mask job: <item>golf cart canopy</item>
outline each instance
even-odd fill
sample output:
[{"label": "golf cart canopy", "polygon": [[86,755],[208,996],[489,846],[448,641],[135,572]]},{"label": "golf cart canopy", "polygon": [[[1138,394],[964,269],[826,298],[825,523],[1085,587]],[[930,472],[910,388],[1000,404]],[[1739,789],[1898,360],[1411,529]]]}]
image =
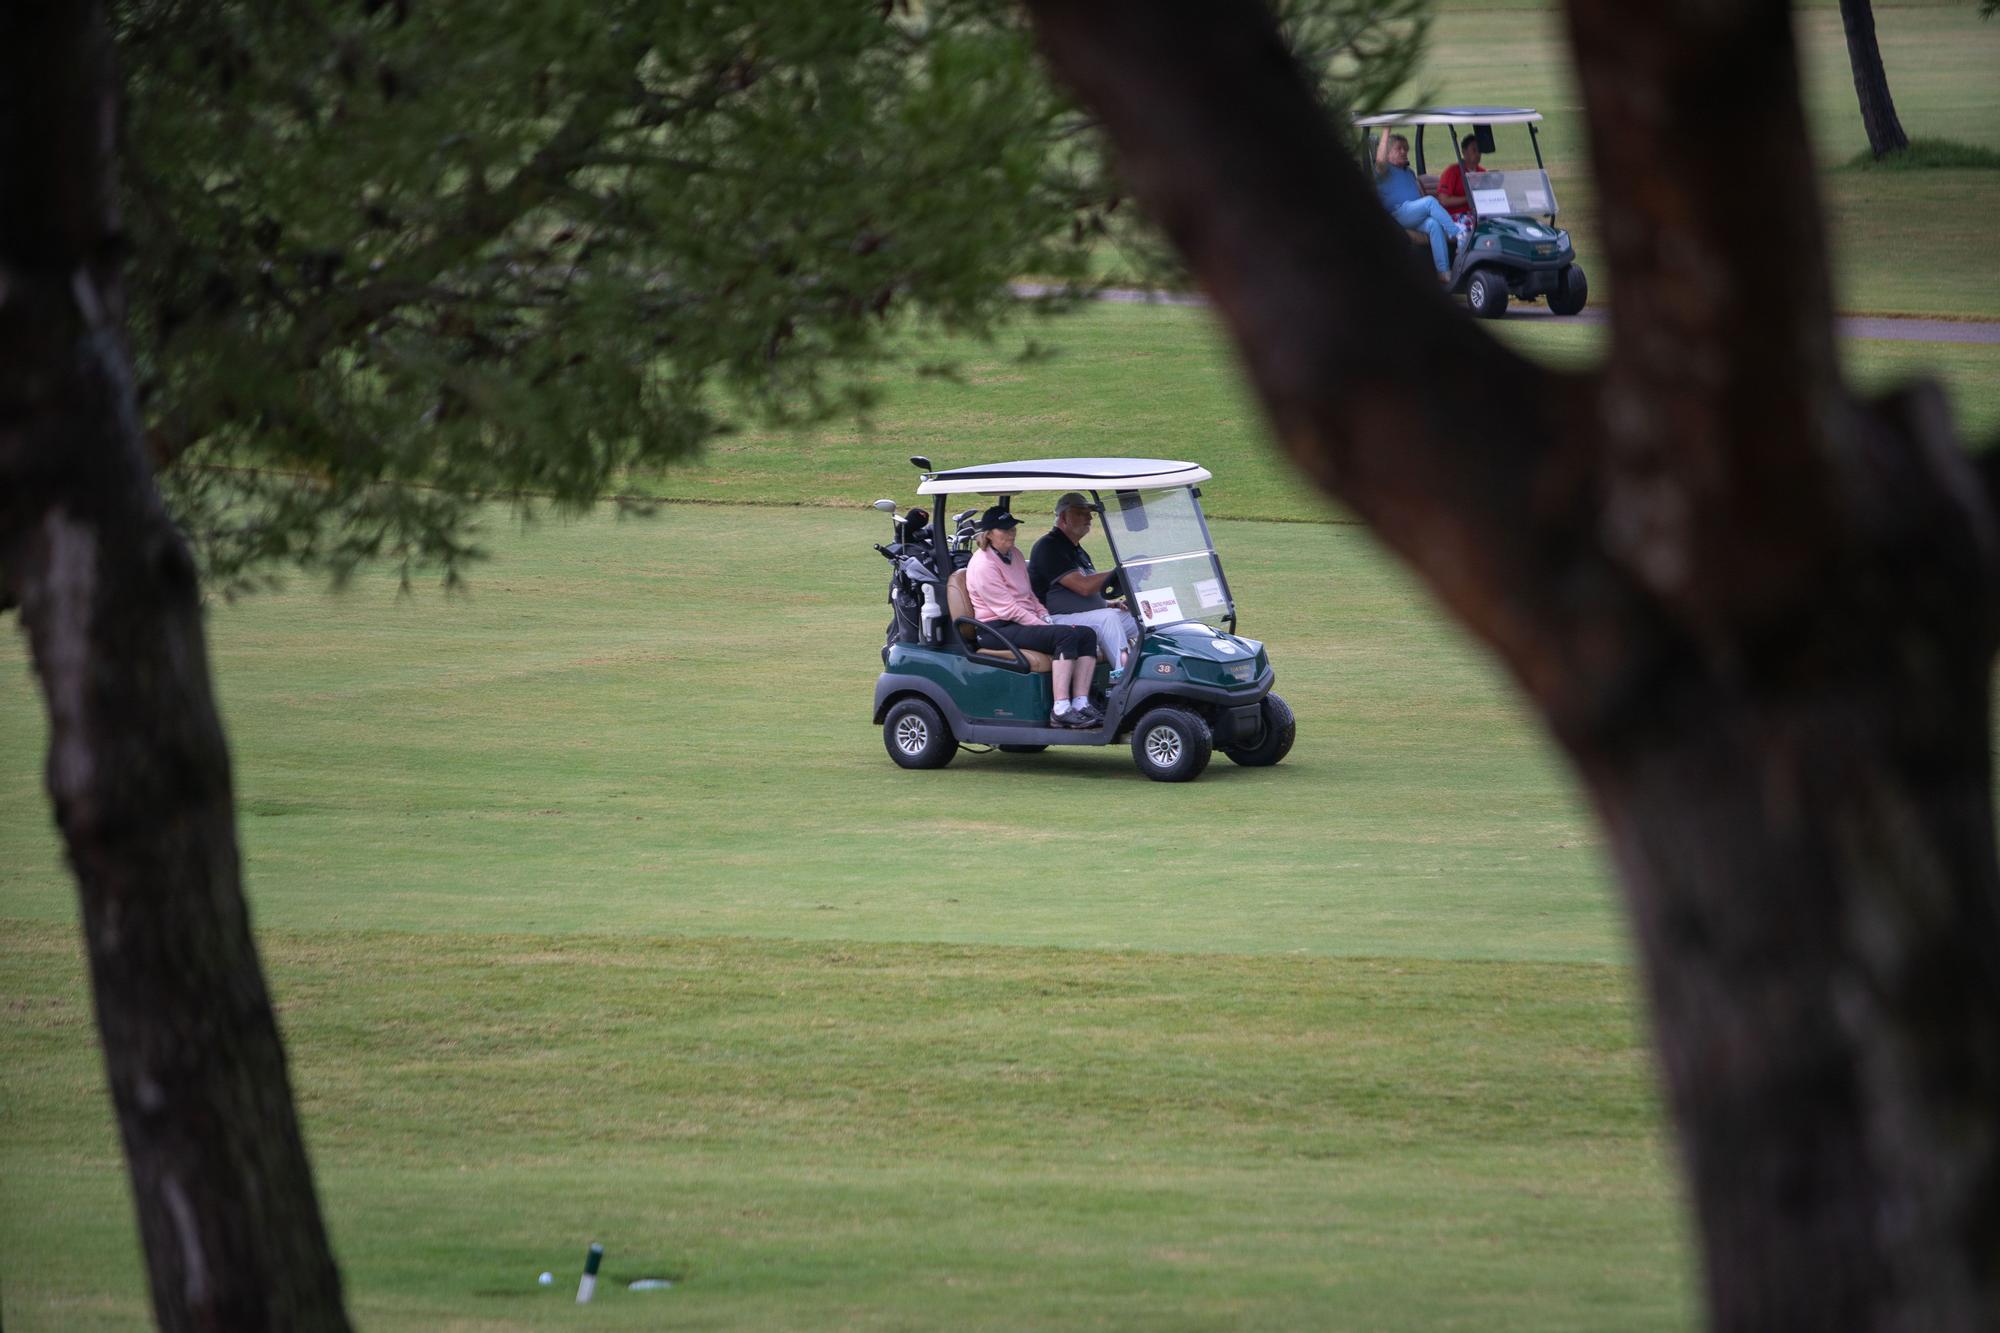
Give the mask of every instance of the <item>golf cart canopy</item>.
[{"label": "golf cart canopy", "polygon": [[1467,123],[1488,124],[1530,124],[1540,122],[1543,118],[1539,112],[1532,109],[1483,106],[1456,106],[1439,108],[1416,108],[1383,112],[1356,118],[1353,123],[1356,127],[1369,128],[1396,125],[1451,125]]},{"label": "golf cart canopy", "polygon": [[920,495],[974,494],[1004,496],[1039,491],[1150,489],[1193,485],[1211,478],[1211,472],[1191,463],[1167,460],[1123,458],[1071,458],[1028,460],[965,467],[927,474],[917,489]]}]

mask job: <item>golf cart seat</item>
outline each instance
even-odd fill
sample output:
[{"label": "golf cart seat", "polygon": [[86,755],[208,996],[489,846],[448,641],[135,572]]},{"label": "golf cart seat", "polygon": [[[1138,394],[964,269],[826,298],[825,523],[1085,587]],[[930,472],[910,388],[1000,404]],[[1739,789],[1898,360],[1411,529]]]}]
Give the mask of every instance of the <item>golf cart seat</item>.
[{"label": "golf cart seat", "polygon": [[[958,631],[975,655],[1018,668],[1015,650],[983,647],[979,643],[980,624],[973,616],[973,610],[965,585],[966,571],[962,569],[953,572],[947,581],[947,600],[949,612]],[[1031,672],[1039,674],[1052,672],[1052,659],[1047,654],[1027,648],[1020,648],[1018,657],[1025,659]]]}]

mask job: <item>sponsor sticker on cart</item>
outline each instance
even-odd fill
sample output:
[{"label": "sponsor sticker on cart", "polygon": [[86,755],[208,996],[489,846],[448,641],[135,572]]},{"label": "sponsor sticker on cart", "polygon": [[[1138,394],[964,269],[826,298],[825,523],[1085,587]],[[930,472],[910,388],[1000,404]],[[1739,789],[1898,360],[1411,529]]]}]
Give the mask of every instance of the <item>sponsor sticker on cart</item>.
[{"label": "sponsor sticker on cart", "polygon": [[1507,191],[1503,189],[1476,189],[1471,193],[1476,210],[1483,215],[1503,214],[1509,211]]},{"label": "sponsor sticker on cart", "polygon": [[1139,597],[1142,613],[1148,621],[1156,622],[1181,619],[1182,614],[1176,593],[1170,588],[1142,593]]},{"label": "sponsor sticker on cart", "polygon": [[1219,579],[1211,578],[1196,581],[1194,585],[1203,610],[1223,605],[1227,602]]}]

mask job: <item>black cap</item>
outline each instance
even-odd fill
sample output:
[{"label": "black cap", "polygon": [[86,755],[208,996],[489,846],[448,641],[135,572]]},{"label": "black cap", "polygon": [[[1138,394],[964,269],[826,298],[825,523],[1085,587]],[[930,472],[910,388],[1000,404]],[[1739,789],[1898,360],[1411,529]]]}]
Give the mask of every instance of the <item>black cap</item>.
[{"label": "black cap", "polygon": [[1018,526],[1019,520],[1004,507],[996,505],[986,510],[981,516],[977,525],[979,531],[1010,530]]}]

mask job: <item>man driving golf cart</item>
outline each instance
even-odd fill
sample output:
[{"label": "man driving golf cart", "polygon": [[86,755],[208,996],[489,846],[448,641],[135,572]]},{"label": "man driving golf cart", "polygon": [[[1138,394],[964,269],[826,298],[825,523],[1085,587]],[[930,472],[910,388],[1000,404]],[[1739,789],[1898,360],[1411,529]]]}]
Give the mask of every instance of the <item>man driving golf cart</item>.
[{"label": "man driving golf cart", "polygon": [[[964,559],[952,535],[964,513],[930,525],[927,550],[901,542],[876,548],[892,563],[890,599],[894,607],[873,714],[891,759],[906,769],[941,769],[965,746],[990,746],[1012,754],[1039,753],[1053,746],[1106,745],[1128,738],[1140,771],[1160,781],[1183,782],[1200,775],[1217,747],[1239,766],[1277,764],[1290,751],[1296,728],[1290,709],[1270,690],[1274,676],[1263,644],[1236,636],[1236,607],[1200,507],[1198,485],[1211,474],[1190,463],[1149,459],[1040,459],[932,472],[928,459],[913,460],[924,472],[920,496],[985,496],[992,501],[979,520],[989,549]],[[1012,547],[1013,501],[1035,492],[1073,492],[1100,514],[1119,582],[1130,601],[1141,640],[1121,680],[1101,672],[1102,708],[1085,713],[1082,725],[1055,717],[1058,696],[1074,710],[1077,695],[1088,696],[1096,669],[1087,651],[1074,652],[1066,681],[1055,681],[1057,658],[1024,642],[1013,608],[1032,624],[1024,602],[1006,601],[996,621],[977,614],[967,586],[971,560],[1034,603],[1023,562],[1002,561],[990,548]],[[1089,628],[1060,627],[1094,639]],[[939,498],[935,512],[948,513],[949,501]]]},{"label": "man driving golf cart", "polygon": [[1029,556],[1028,573],[1031,590],[1046,606],[1054,623],[1090,626],[1098,635],[1100,654],[1108,666],[1111,685],[1120,682],[1138,638],[1138,626],[1122,600],[1114,603],[1106,594],[1114,589],[1117,571],[1097,572],[1088,550],[1081,544],[1093,525],[1096,508],[1082,493],[1071,491],[1059,498],[1055,506],[1055,525],[1035,543]]}]

